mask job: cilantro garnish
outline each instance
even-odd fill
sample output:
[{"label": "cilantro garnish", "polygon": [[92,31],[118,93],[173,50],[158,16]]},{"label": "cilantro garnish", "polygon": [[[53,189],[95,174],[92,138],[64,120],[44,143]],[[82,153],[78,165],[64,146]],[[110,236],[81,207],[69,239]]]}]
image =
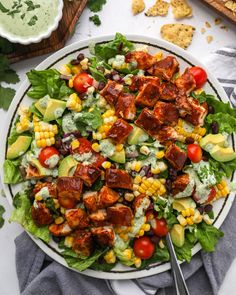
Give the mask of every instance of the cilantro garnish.
[{"label": "cilantro garnish", "polygon": [[87,6],[88,4],[88,8],[93,12],[97,12],[102,10],[102,7],[105,3],[106,5],[106,0],[89,0]]},{"label": "cilantro garnish", "polygon": [[39,18],[35,15],[33,16],[32,16],[30,20],[27,24],[30,26],[31,26],[35,25],[38,19]]},{"label": "cilantro garnish", "polygon": [[94,15],[90,17],[89,16],[89,20],[93,22],[96,26],[100,26],[101,25],[101,21],[98,15],[96,14]]}]

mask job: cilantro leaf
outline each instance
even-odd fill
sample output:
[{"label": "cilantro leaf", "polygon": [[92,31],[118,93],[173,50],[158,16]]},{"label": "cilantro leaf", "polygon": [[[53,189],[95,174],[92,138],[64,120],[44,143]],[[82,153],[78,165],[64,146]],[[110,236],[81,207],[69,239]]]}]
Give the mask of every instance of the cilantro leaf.
[{"label": "cilantro leaf", "polygon": [[89,16],[89,20],[93,22],[96,26],[100,26],[101,25],[101,21],[98,15],[96,14],[94,15],[90,17]]},{"label": "cilantro leaf", "polygon": [[31,26],[35,25],[38,19],[38,18],[35,14],[34,17],[33,15],[27,24],[30,26]]},{"label": "cilantro leaf", "polygon": [[4,224],[4,221],[3,214],[5,211],[4,207],[1,205],[0,206],[0,228],[2,228]]},{"label": "cilantro leaf", "polygon": [[7,87],[8,88],[2,87],[0,84],[0,108],[5,109],[3,110],[7,110],[9,107],[13,98],[14,98],[15,92],[15,90],[11,88]]},{"label": "cilantro leaf", "polygon": [[106,0],[89,0],[87,5],[89,9],[93,12],[97,12],[102,10],[103,5],[106,4]]},{"label": "cilantro leaf", "polygon": [[198,100],[201,105],[202,103],[206,102],[211,99],[215,99],[215,96],[214,95],[206,94],[205,91],[204,91],[199,94],[197,94],[193,91],[192,93],[191,91],[191,97],[192,97]]},{"label": "cilantro leaf", "polygon": [[202,247],[202,249],[208,252],[213,252],[215,249],[215,247],[219,239],[224,236],[224,233],[218,229],[213,226],[214,225],[209,225],[204,222],[201,223],[197,225],[196,237],[200,243]]}]

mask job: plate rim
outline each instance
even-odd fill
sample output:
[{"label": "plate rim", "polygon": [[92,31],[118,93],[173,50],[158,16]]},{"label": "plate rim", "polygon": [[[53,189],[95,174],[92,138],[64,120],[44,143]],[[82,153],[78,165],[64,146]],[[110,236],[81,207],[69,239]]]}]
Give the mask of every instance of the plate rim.
[{"label": "plate rim", "polygon": [[[63,257],[56,253],[45,243],[26,231],[27,233],[40,248],[48,255],[54,259],[54,260],[68,268],[82,274],[101,279],[114,279],[118,280],[142,278],[160,273],[170,269],[170,262],[164,262],[161,266],[160,264],[150,269],[136,270],[130,272],[118,273],[93,270],[91,269],[81,272],[68,266]],[[173,44],[161,39],[137,34],[124,34],[128,40],[130,40],[135,43],[143,42],[152,45],[160,47],[176,55],[182,56],[180,57],[189,63],[202,66],[206,70],[208,77],[208,82],[213,85],[220,97],[225,101],[230,102],[223,88],[214,76],[205,66],[205,65],[191,54]],[[113,39],[115,34],[109,34],[85,39],[73,43],[59,50],[42,61],[35,69],[39,70],[42,69],[46,69],[57,63],[61,56],[65,57],[71,54],[75,51],[84,47],[88,48],[90,43],[103,43]],[[5,159],[6,143],[9,128],[14,117],[14,112],[18,107],[21,102],[23,95],[30,85],[29,81],[26,78],[22,83],[15,96],[9,108],[4,126],[5,126],[1,137],[3,144],[0,145],[0,163],[2,168]],[[234,199],[234,193],[231,193],[225,201],[223,209],[214,225],[218,228],[221,226],[228,214]],[[8,193],[7,185],[3,183],[3,169],[1,169],[0,174],[3,188],[6,194],[7,199],[11,207],[13,207],[12,200]],[[194,256],[201,248],[199,242],[193,249],[192,256]],[[234,139],[236,138],[234,134]]]}]

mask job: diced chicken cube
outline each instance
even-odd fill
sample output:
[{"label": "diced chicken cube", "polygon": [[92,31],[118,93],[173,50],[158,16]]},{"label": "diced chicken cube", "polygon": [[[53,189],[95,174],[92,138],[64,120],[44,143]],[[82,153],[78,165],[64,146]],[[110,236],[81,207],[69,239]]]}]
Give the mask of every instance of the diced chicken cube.
[{"label": "diced chicken cube", "polygon": [[129,88],[132,91],[137,91],[141,90],[141,89],[145,84],[150,83],[159,87],[160,85],[160,79],[158,77],[146,76],[138,76],[136,75],[132,77],[132,82]]},{"label": "diced chicken cube", "polygon": [[109,80],[106,85],[102,90],[100,93],[106,100],[109,104],[114,106],[115,105],[117,101],[119,96],[123,90],[123,85],[120,84],[114,81]]},{"label": "diced chicken cube", "polygon": [[76,176],[82,179],[86,185],[90,187],[100,176],[102,171],[93,165],[92,164],[88,165],[78,164],[77,167],[76,172],[75,170],[74,176]]},{"label": "diced chicken cube", "polygon": [[[179,193],[184,191],[188,185],[190,181],[190,179],[189,174],[185,174],[181,175],[177,176],[177,177],[172,183],[172,194],[175,195]],[[191,193],[190,194],[191,196]]]},{"label": "diced chicken cube", "polygon": [[131,177],[126,171],[118,169],[106,169],[106,186],[110,187],[111,188],[120,188],[132,190],[132,179]]},{"label": "diced chicken cube", "polygon": [[111,206],[118,201],[119,197],[120,197],[119,194],[110,188],[106,186],[103,186],[103,187],[100,191],[98,198],[98,204],[99,208],[103,208]]},{"label": "diced chicken cube", "polygon": [[192,124],[192,125],[196,126],[200,126],[204,125],[204,120],[208,112],[208,108],[207,103],[200,104],[196,99],[190,98],[189,97],[189,101],[192,109],[191,114],[187,114],[184,118],[184,119]]},{"label": "diced chicken cube", "polygon": [[134,119],[136,114],[135,97],[133,94],[127,93],[122,93],[118,98],[118,100],[115,107],[116,115],[119,117],[121,117],[127,120],[132,120]]},{"label": "diced chicken cube", "polygon": [[157,139],[162,143],[170,141],[174,141],[178,140],[180,141],[184,141],[184,136],[177,133],[177,132],[173,127],[169,126],[162,126],[162,127],[158,132],[158,134],[154,137]]},{"label": "diced chicken cube", "polygon": [[98,192],[93,192],[88,191],[83,194],[83,203],[86,208],[89,212],[94,212],[98,210]]},{"label": "diced chicken cube", "polygon": [[179,89],[183,90],[184,92],[188,94],[189,93],[196,88],[196,83],[194,77],[191,73],[189,69],[190,68],[186,68],[185,72],[178,78],[175,80],[175,84],[178,88]]},{"label": "diced chicken cube", "polygon": [[151,82],[147,82],[149,83],[143,85],[143,86],[139,92],[135,100],[135,103],[138,105],[150,107],[152,108],[155,104],[157,101],[159,97],[159,87],[154,84],[151,83]]},{"label": "diced chicken cube", "polygon": [[91,228],[91,230],[93,237],[98,244],[103,247],[103,246],[107,246],[111,247],[114,246],[115,238],[115,236],[114,231],[112,227],[99,227],[95,228]]},{"label": "diced chicken cube", "polygon": [[145,109],[144,108],[135,122],[135,124],[143,129],[151,136],[155,137],[158,133],[159,129],[161,128],[162,124],[158,118],[153,114],[153,112],[146,108]]},{"label": "diced chicken cube", "polygon": [[175,84],[171,83],[172,82],[166,83],[168,82],[163,82],[160,87],[159,89],[160,95],[160,99],[167,101],[175,101],[179,91]]},{"label": "diced chicken cube", "polygon": [[49,226],[49,230],[52,235],[57,236],[65,236],[69,235],[72,231],[72,230],[69,226],[67,222],[65,222],[61,224],[52,224]]},{"label": "diced chicken cube", "polygon": [[71,209],[66,211],[65,216],[65,217],[67,221],[69,226],[73,229],[78,229],[85,228],[89,226],[89,219],[86,212],[82,209],[81,208],[77,208],[75,209]]},{"label": "diced chicken cube", "polygon": [[154,63],[150,69],[148,69],[148,73],[154,76],[156,76],[168,81],[170,81],[175,73],[178,72],[179,68],[179,64],[176,58],[172,56],[167,56],[167,57],[161,60]]},{"label": "diced chicken cube", "polygon": [[183,118],[188,114],[191,114],[192,110],[192,108],[189,101],[188,97],[186,95],[183,90],[181,90],[178,95],[176,99],[176,107],[178,108],[180,116]]},{"label": "diced chicken cube", "polygon": [[40,227],[41,226],[47,225],[52,223],[53,221],[53,217],[50,211],[46,206],[46,205],[37,201],[36,204],[31,207],[31,211],[32,217],[34,221],[35,224]]},{"label": "diced chicken cube", "polygon": [[108,221],[107,223],[108,218],[107,217],[107,213],[105,209],[101,209],[97,211],[90,214],[89,217],[92,222],[94,226],[102,226],[107,225]]},{"label": "diced chicken cube", "polygon": [[176,170],[178,171],[182,169],[184,165],[187,158],[187,154],[183,151],[176,145],[175,144],[171,144],[167,149],[165,153],[165,157]]},{"label": "diced chicken cube", "polygon": [[107,134],[107,137],[111,138],[116,144],[120,144],[125,142],[126,139],[130,133],[133,129],[133,127],[125,121],[122,119],[117,119],[113,124],[109,130]]},{"label": "diced chicken cube", "polygon": [[126,226],[131,226],[133,218],[134,217],[131,208],[122,204],[117,204],[115,205],[107,208],[107,211],[108,219],[112,224]]},{"label": "diced chicken cube", "polygon": [[88,231],[84,230],[77,230],[73,241],[72,249],[79,255],[85,256],[89,256],[92,254],[93,250],[93,242],[92,233]]},{"label": "diced chicken cube", "polygon": [[148,197],[144,194],[141,194],[135,198],[132,205],[133,208],[135,213],[139,212],[140,214],[138,215],[142,215],[144,214],[146,210],[149,206],[151,202]]},{"label": "diced chicken cube", "polygon": [[173,126],[177,125],[178,120],[179,116],[179,113],[177,108],[173,103],[169,103],[158,101],[155,106],[153,113],[163,125],[166,125]]},{"label": "diced chicken cube", "polygon": [[139,69],[146,70],[150,68],[156,61],[156,58],[148,53],[143,51],[133,51],[128,53],[127,53],[125,57],[125,61],[128,63],[133,62],[137,62],[137,68]]}]

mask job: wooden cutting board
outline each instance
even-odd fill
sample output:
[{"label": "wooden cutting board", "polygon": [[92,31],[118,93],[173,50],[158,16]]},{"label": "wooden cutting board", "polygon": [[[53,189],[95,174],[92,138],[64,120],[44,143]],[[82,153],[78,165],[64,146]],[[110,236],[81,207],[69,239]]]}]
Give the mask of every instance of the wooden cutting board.
[{"label": "wooden cutting board", "polygon": [[224,5],[225,3],[221,0],[202,0],[206,3],[215,9],[219,12],[227,17],[231,20],[236,24],[236,13],[233,12]]},{"label": "wooden cutting board", "polygon": [[29,58],[38,56],[52,52],[58,50],[64,46],[67,40],[74,30],[79,17],[81,14],[87,3],[87,0],[76,0],[72,1],[64,0],[63,16],[56,31],[53,32],[50,37],[41,41],[41,42],[28,45],[14,44],[14,52],[9,55],[10,62],[13,63]]}]

